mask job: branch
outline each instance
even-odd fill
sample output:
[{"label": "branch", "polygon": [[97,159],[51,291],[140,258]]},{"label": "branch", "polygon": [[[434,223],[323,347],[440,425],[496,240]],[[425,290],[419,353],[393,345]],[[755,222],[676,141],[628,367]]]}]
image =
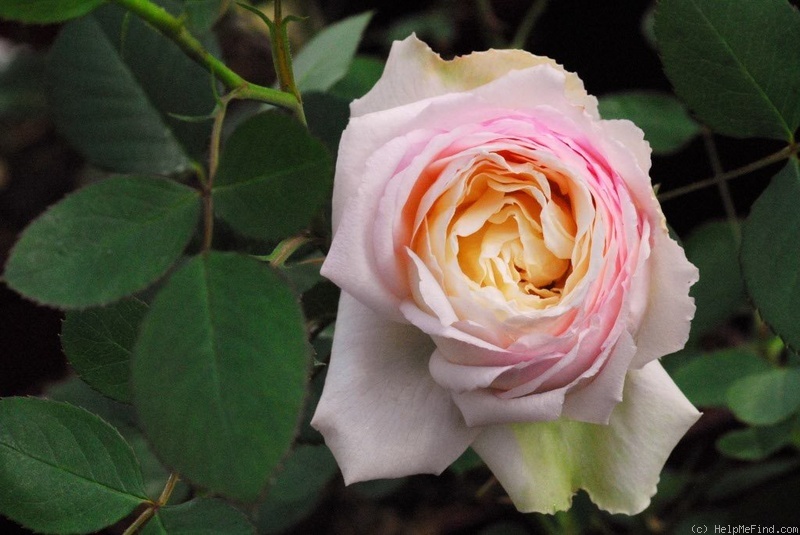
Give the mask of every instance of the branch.
[{"label": "branch", "polygon": [[116,3],[143,19],[165,36],[177,44],[190,58],[210,71],[230,91],[236,91],[236,98],[256,100],[289,109],[295,113],[298,117],[302,117],[302,108],[297,98],[291,93],[257,85],[247,81],[237,74],[206,50],[200,41],[189,32],[181,19],[175,17],[159,6],[148,0],[112,0]]},{"label": "branch", "polygon": [[733,170],[696,182],[658,194],[659,201],[662,202],[717,184],[722,181],[727,181],[741,176],[787,159],[796,154],[800,145],[796,144],[790,144],[779,151],[754,162]]}]

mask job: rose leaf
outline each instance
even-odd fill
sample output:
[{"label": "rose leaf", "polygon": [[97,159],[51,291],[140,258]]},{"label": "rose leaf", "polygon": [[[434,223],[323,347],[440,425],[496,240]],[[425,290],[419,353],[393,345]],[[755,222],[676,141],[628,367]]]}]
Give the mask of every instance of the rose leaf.
[{"label": "rose leaf", "polygon": [[25,296],[42,303],[67,309],[88,307],[107,304],[143,289],[163,275],[179,257],[193,235],[200,212],[200,197],[195,189],[161,178],[139,176],[111,178],[88,186],[70,195],[49,209],[26,228],[13,250],[3,276],[10,287]]},{"label": "rose leaf", "polygon": [[51,50],[48,64],[49,92],[56,125],[69,142],[97,166],[119,172],[169,174],[192,169],[194,160],[204,158],[211,127],[210,121],[194,122],[179,120],[175,116],[206,116],[214,109],[215,103],[209,74],[193,62],[170,41],[137,18],[125,18],[125,11],[117,6],[105,6],[90,16],[70,22],[62,29]]},{"label": "rose leaf", "polygon": [[68,404],[33,398],[10,397],[0,400],[0,466],[0,512],[30,529],[48,533],[85,533],[94,532],[123,518],[146,499],[140,469],[132,449],[115,429],[95,415]]},{"label": "rose leaf", "polygon": [[145,526],[141,531],[141,535],[188,535],[200,533],[217,533],[229,535],[253,535],[255,531],[254,527],[243,513],[219,500],[208,498],[197,498],[180,505],[161,507],[155,515]]},{"label": "rose leaf", "polygon": [[764,137],[791,140],[800,121],[800,47],[788,45],[800,41],[800,12],[785,0],[662,0],[656,13],[655,28],[664,68],[677,93],[701,119],[719,133],[736,137]]},{"label": "rose leaf", "polygon": [[59,22],[82,16],[92,11],[106,0],[40,0],[36,1],[26,0],[3,0],[0,4],[0,19],[8,19],[35,24],[45,24]]},{"label": "rose leaf", "polygon": [[215,213],[238,232],[246,236],[267,241],[276,241],[294,234],[309,226],[314,215],[323,204],[331,186],[331,158],[323,144],[311,136],[302,125],[290,117],[276,112],[268,112],[253,117],[238,127],[227,143],[221,156],[213,191]]},{"label": "rose leaf", "polygon": [[743,227],[741,253],[742,270],[747,290],[762,317],[783,340],[788,345],[796,349],[800,347],[800,309],[797,305],[800,299],[800,242],[797,238],[800,233],[800,213],[797,209],[797,200],[800,196],[800,165],[797,158],[793,158],[772,180],[770,184],[755,202]]},{"label": "rose leaf", "polygon": [[283,279],[269,266],[252,258],[232,253],[210,252],[193,258],[173,274],[155,298],[142,324],[134,352],[132,378],[135,405],[145,431],[160,458],[188,479],[213,491],[241,501],[254,501],[293,442],[305,395],[309,363],[304,320],[297,300]]},{"label": "rose leaf", "polygon": [[691,118],[681,103],[673,97],[667,94],[652,92],[623,92],[606,95],[599,99],[599,109],[603,119],[629,119],[644,131],[645,138],[650,144],[654,153],[659,154],[664,154],[676,151],[692,140],[700,131],[699,125]]},{"label": "rose leaf", "polygon": [[139,325],[147,310],[147,305],[135,298],[127,298],[111,305],[79,311],[69,311],[62,326],[61,339],[63,349],[72,366],[84,381],[102,393],[116,400],[127,403],[131,401],[129,382],[130,357],[138,330]]}]

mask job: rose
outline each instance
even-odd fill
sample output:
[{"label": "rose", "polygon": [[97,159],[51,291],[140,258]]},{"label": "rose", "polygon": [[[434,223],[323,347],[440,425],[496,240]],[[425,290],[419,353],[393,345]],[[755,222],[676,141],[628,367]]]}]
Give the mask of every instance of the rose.
[{"label": "rose", "polygon": [[656,489],[659,473],[672,448],[699,415],[663,370],[657,359],[684,346],[695,307],[688,293],[698,274],[669,234],[649,179],[650,150],[640,130],[628,121],[600,120],[595,98],[587,94],[580,79],[551,60],[519,51],[490,50],[445,62],[413,36],[394,44],[382,78],[366,96],[351,105],[351,120],[341,139],[333,197],[334,239],[321,273],[342,288],[330,365],[324,390],[312,424],[323,433],[348,482],[443,470],[471,445],[495,474],[520,510],[548,512],[568,508],[573,493],[581,487],[603,509],[632,514],[645,508]]}]

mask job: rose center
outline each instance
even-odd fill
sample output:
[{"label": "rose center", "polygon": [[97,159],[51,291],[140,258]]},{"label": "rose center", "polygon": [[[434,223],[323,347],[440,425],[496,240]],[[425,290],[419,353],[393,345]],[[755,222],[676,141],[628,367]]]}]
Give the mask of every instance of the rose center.
[{"label": "rose center", "polygon": [[[448,241],[461,272],[474,289],[496,288],[509,300],[522,300],[539,307],[553,304],[559,300],[572,269],[571,257],[575,248],[576,224],[566,180],[561,174],[538,163],[519,159],[512,155],[491,154],[472,165],[462,176],[464,181],[458,201],[447,228]],[[453,202],[443,197],[440,202]],[[433,213],[443,213],[435,207]]]}]

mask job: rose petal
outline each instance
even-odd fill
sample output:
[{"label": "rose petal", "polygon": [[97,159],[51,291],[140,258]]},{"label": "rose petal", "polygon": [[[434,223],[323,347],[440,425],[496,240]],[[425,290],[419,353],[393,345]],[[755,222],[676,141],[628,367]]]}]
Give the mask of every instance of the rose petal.
[{"label": "rose petal", "polygon": [[615,407],[622,399],[626,373],[635,354],[637,349],[629,333],[623,332],[603,368],[591,381],[568,394],[565,400],[563,415],[568,418],[579,421],[600,424],[608,424],[609,419]]},{"label": "rose petal", "polygon": [[[334,191],[334,227],[336,235],[321,270],[321,274],[352,294],[363,303],[393,320],[403,321],[397,310],[398,297],[382,282],[380,271],[375,262],[371,227],[378,214],[380,193],[394,168],[405,155],[406,146],[402,138],[381,147],[382,165],[368,165],[358,172],[357,176],[337,170],[337,181]],[[354,138],[351,143],[358,143],[364,129],[348,129]],[[369,176],[371,180],[363,180],[362,176]]]},{"label": "rose petal", "polygon": [[646,201],[655,200],[652,183],[648,173],[651,166],[651,147],[644,137],[644,132],[629,120],[604,120],[598,123],[600,133],[597,137],[598,146],[605,146],[605,152],[611,161],[612,168],[622,176],[631,192],[638,200],[640,205],[645,208],[653,204]]},{"label": "rose petal", "polygon": [[448,61],[444,60],[424,43],[413,35],[402,41],[396,41],[393,45],[381,78],[367,95],[351,104],[351,113],[353,117],[388,109],[446,94],[474,89],[502,77],[509,72],[544,64],[549,65],[567,74],[567,91],[571,99],[579,106],[584,106],[593,116],[597,116],[597,104],[595,98],[587,94],[579,77],[573,73],[568,73],[552,59],[533,55],[520,50],[492,50],[474,53]]},{"label": "rose petal", "polygon": [[342,292],[331,359],[323,393],[311,425],[321,432],[341,468],[347,484],[370,479],[399,477],[420,473],[440,473],[460,455],[478,434],[478,430],[469,429],[446,391],[435,383],[428,372],[428,360],[434,348],[430,338],[413,327],[385,320],[347,294]]},{"label": "rose petal", "polygon": [[429,368],[431,375],[441,386],[454,393],[464,392],[489,387],[496,378],[504,372],[514,367],[510,366],[470,366],[455,364],[447,360],[438,348],[432,355],[429,364]]},{"label": "rose petal", "polygon": [[612,513],[636,514],[645,509],[655,492],[660,472],[669,454],[680,438],[700,415],[681,393],[658,362],[652,362],[640,370],[629,372],[624,391],[624,401],[615,409],[607,426],[564,420],[553,422],[488,427],[473,444],[473,448],[484,460],[508,492],[518,509],[524,512],[552,513],[570,508],[572,496],[579,489],[585,489],[595,504]]},{"label": "rose petal", "polygon": [[493,424],[507,424],[532,421],[544,422],[558,419],[561,414],[567,387],[527,396],[509,399],[499,397],[490,390],[476,390],[457,393],[453,393],[453,399],[461,411],[468,425],[473,426],[491,426],[490,430],[494,428]]},{"label": "rose petal", "polygon": [[650,269],[650,286],[648,294],[648,305],[638,331],[635,335],[637,352],[631,367],[638,368],[657,358],[677,351],[683,348],[689,336],[690,324],[695,312],[694,299],[689,296],[689,289],[699,278],[698,269],[688,261],[683,250],[668,234],[665,227],[653,229],[653,245],[649,261]]}]

